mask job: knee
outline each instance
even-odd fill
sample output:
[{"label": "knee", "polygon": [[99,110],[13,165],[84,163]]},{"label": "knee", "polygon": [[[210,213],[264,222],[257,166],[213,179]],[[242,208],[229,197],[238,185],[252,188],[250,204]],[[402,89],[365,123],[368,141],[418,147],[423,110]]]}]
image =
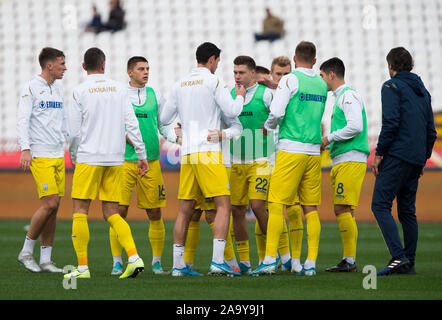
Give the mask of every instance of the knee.
[{"label": "knee", "polygon": [[57,196],[52,196],[54,197],[48,196],[50,197],[45,198],[43,202],[43,207],[45,208],[49,215],[56,214],[58,210],[59,204],[59,197]]},{"label": "knee", "polygon": [[153,208],[155,209],[150,209],[146,210],[148,216],[151,221],[154,220],[152,221],[160,220],[161,218],[161,209],[159,208]]},{"label": "knee", "polygon": [[202,211],[200,210],[194,210],[191,216],[190,221],[200,221],[201,215],[202,215]]},{"label": "knee", "polygon": [[244,206],[232,206],[232,218],[236,220],[239,219],[245,218],[245,213],[246,211]]},{"label": "knee", "polygon": [[124,219],[126,219],[126,218],[128,214],[128,206],[119,206],[119,212],[120,216]]},{"label": "knee", "polygon": [[206,221],[209,225],[215,221],[216,212],[215,212],[211,210],[212,211],[206,211],[205,213],[205,217]]}]

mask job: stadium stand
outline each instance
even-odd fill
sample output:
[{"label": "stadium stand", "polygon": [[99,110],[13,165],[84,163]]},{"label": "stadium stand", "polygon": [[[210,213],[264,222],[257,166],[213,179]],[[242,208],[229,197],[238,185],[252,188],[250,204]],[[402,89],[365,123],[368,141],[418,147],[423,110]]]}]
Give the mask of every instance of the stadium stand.
[{"label": "stadium stand", "polygon": [[[218,73],[233,87],[232,62],[235,56],[245,54],[255,57],[258,65],[270,66],[273,57],[282,55],[293,56],[295,45],[302,40],[310,40],[316,44],[318,52],[318,63],[333,56],[338,56],[343,59],[347,67],[346,81],[364,97],[367,112],[371,148],[375,143],[381,126],[380,93],[381,84],[389,78],[385,58],[389,49],[396,46],[405,46],[415,58],[415,71],[420,75],[432,95],[434,111],[442,111],[442,90],[436,90],[442,86],[442,36],[442,1],[436,0],[417,1],[413,0],[367,0],[363,1],[343,0],[304,0],[300,1],[230,0],[207,1],[199,0],[126,0],[122,2],[126,15],[127,28],[120,32],[95,34],[84,32],[84,26],[91,19],[92,5],[96,5],[102,17],[108,17],[108,0],[84,0],[75,2],[64,0],[2,0],[0,7],[0,152],[13,151],[17,149],[15,124],[18,96],[21,86],[40,70],[36,56],[43,46],[51,46],[61,49],[66,53],[68,70],[63,81],[66,97],[85,75],[81,67],[82,56],[86,49],[92,46],[99,46],[107,55],[107,73],[113,78],[126,82],[125,63],[130,56],[140,54],[148,57],[151,68],[150,85],[159,88],[166,97],[173,83],[195,65],[194,51],[197,45],[204,41],[214,42],[223,50]],[[285,21],[285,37],[272,43],[265,41],[254,43],[253,33],[261,29],[261,23],[267,6]],[[324,119],[329,119],[331,98]]]}]

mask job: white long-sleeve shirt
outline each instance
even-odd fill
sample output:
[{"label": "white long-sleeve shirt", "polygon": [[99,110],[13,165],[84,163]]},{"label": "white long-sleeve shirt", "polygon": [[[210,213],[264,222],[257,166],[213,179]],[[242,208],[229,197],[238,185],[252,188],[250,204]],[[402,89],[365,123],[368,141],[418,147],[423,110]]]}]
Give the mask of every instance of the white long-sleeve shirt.
[{"label": "white long-sleeve shirt", "polygon": [[[297,76],[291,73],[286,75],[285,75],[280,79],[278,87],[275,91],[272,103],[270,107],[270,113],[268,118],[264,125],[267,130],[272,130],[276,128],[280,120],[285,114],[287,106],[290,100],[297,92],[299,86],[299,82]],[[320,144],[305,143],[286,139],[280,139],[278,143],[278,149],[286,152],[313,155],[320,155]],[[316,72],[312,69],[304,68],[296,68],[295,70],[310,76],[314,76]]]},{"label": "white long-sleeve shirt", "polygon": [[74,89],[70,99],[69,114],[71,134],[71,140],[70,151],[72,160],[77,163],[83,163],[92,165],[113,166],[123,164],[126,140],[126,133],[133,144],[139,159],[146,159],[145,147],[139,129],[139,125],[132,106],[129,100],[127,86],[123,84],[108,78],[103,74],[93,74],[87,76],[86,80]]},{"label": "white long-sleeve shirt", "polygon": [[20,93],[17,120],[17,133],[20,150],[30,150],[33,157],[59,158],[64,156],[64,145],[65,141],[69,141],[67,113],[63,100],[63,89],[57,80],[50,85],[41,76],[37,75],[31,81],[24,85]]},{"label": "white long-sleeve shirt", "polygon": [[234,100],[231,96],[227,86],[222,79],[210,72],[207,68],[202,67],[200,68],[194,68],[187,76],[176,82],[172,89],[170,96],[161,112],[160,119],[163,125],[168,125],[179,115],[182,128],[182,140],[181,155],[185,155],[199,152],[216,151],[221,151],[221,146],[219,142],[215,143],[207,141],[208,129],[221,128],[221,110],[226,117],[233,118],[238,116],[242,110],[244,99],[241,95]]},{"label": "white long-sleeve shirt", "polygon": [[241,136],[243,129],[242,125],[238,117],[233,118],[229,118],[224,115],[224,113],[221,113],[222,120],[221,123],[221,129],[225,134],[225,138],[221,141],[222,146],[222,150],[224,163],[226,167],[231,167],[231,162],[232,162],[231,158],[230,147],[231,140],[237,140]]},{"label": "white long-sleeve shirt", "polygon": [[[139,105],[144,105],[146,98],[146,87],[140,88],[132,87],[129,83],[128,88],[128,92],[129,98],[132,104]],[[177,138],[174,129],[173,125],[167,126],[163,126],[160,120],[158,119],[158,124],[158,129],[160,133],[166,140],[170,142],[175,143]],[[166,101],[164,97],[159,90],[152,88],[155,94],[157,100],[158,108],[158,118],[162,110]]]},{"label": "white long-sleeve shirt", "polygon": [[[270,163],[272,158],[274,154],[273,152],[272,154],[266,157],[264,157],[256,159],[244,159],[233,157],[232,158],[232,162],[238,164],[246,164],[251,163],[255,161],[270,161]],[[270,108],[273,98],[273,90],[267,87],[264,91],[263,97],[263,101],[268,110]],[[246,93],[244,105],[247,105],[252,99],[253,98],[258,87],[258,84],[255,84],[250,87],[246,89]]]},{"label": "white long-sleeve shirt", "polygon": [[[344,113],[347,124],[344,128],[335,131],[327,136],[329,143],[337,141],[348,140],[359,134],[363,129],[363,118],[362,114],[363,106],[363,101],[359,94],[353,90],[346,90],[336,102],[338,106]],[[352,150],[338,155],[332,159],[334,165],[344,162],[366,162],[367,156],[365,153],[356,150]],[[333,92],[334,97],[337,98],[341,91],[348,85],[343,84]]]}]

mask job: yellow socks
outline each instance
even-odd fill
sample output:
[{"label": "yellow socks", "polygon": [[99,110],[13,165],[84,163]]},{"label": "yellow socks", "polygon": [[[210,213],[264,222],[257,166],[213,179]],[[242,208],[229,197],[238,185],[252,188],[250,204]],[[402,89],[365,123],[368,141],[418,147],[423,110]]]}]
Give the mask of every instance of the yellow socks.
[{"label": "yellow socks", "polygon": [[342,242],[343,246],[343,257],[351,257],[355,259],[356,253],[356,237],[357,229],[355,221],[350,212],[346,212],[336,216],[339,227]]},{"label": "yellow socks", "polygon": [[111,226],[117,235],[119,241],[122,246],[125,250],[129,258],[129,262],[133,262],[131,258],[133,256],[138,256],[136,248],[131,232],[130,228],[126,221],[117,213],[108,218],[108,222]]},{"label": "yellow socks", "polygon": [[[237,258],[236,257],[234,250],[233,243],[233,234],[232,217],[230,217],[230,222],[228,232],[226,239],[226,241],[224,253],[224,259],[227,261],[229,261]],[[213,224],[214,223],[210,224],[211,229],[213,229]]]},{"label": "yellow socks", "polygon": [[236,241],[236,247],[238,254],[240,262],[244,262],[245,261],[250,262],[249,241],[247,240],[244,241]]},{"label": "yellow socks", "polygon": [[289,239],[287,224],[284,218],[283,230],[280,237],[278,250],[281,257],[287,254],[290,254],[290,250]]},{"label": "yellow socks", "polygon": [[150,224],[148,233],[148,237],[152,248],[152,253],[153,257],[161,257],[163,252],[165,236],[165,229],[162,217],[158,220],[150,220]]},{"label": "yellow socks", "polygon": [[312,211],[306,214],[305,214],[307,234],[308,254],[306,260],[311,260],[316,261],[317,259],[319,244],[320,235],[321,227],[319,217],[317,211]]},{"label": "yellow socks", "polygon": [[109,235],[111,251],[113,257],[121,257],[122,253],[122,249],[123,249],[118,239],[117,233],[116,233],[114,229],[110,226],[109,229]]},{"label": "yellow socks", "polygon": [[87,214],[78,213],[74,213],[73,215],[72,234],[72,238],[74,249],[76,253],[79,266],[88,266],[87,255],[87,250],[90,234],[89,236],[89,231],[87,219]]},{"label": "yellow socks", "polygon": [[291,253],[292,259],[300,259],[302,246],[303,234],[303,223],[301,209],[300,205],[294,205],[287,208],[287,214],[289,221],[289,236],[291,247]]},{"label": "yellow socks", "polygon": [[258,221],[256,221],[255,224],[255,231],[256,243],[259,260],[259,261],[263,261],[265,257],[266,249],[266,236],[262,231],[259,225]]},{"label": "yellow socks", "polygon": [[277,250],[279,246],[280,237],[284,229],[283,225],[285,224],[283,211],[284,205],[277,203],[269,202],[268,205],[269,214],[269,218],[267,228],[266,254],[264,255],[267,257],[277,257]]},{"label": "yellow socks", "polygon": [[354,227],[355,233],[355,254],[354,259],[356,260],[357,243],[358,237],[358,230],[356,221],[354,216],[352,216],[353,220]]},{"label": "yellow socks", "polygon": [[186,263],[193,264],[196,251],[200,238],[200,222],[199,220],[197,221],[190,221],[187,233],[186,241],[185,243],[184,260]]}]

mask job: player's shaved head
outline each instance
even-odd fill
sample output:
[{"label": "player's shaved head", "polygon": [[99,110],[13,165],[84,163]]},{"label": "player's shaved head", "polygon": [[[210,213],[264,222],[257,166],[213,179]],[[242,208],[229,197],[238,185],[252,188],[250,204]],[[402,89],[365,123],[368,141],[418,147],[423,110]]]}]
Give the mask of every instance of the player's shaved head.
[{"label": "player's shaved head", "polygon": [[315,45],[311,42],[305,41],[301,41],[297,46],[295,50],[295,55],[297,59],[298,62],[307,63],[314,63],[316,56],[316,49]]},{"label": "player's shaved head", "polygon": [[95,71],[100,70],[103,62],[105,62],[105,55],[104,53],[101,49],[94,47],[87,50],[84,55],[84,61],[83,61],[85,69],[88,71]]}]

